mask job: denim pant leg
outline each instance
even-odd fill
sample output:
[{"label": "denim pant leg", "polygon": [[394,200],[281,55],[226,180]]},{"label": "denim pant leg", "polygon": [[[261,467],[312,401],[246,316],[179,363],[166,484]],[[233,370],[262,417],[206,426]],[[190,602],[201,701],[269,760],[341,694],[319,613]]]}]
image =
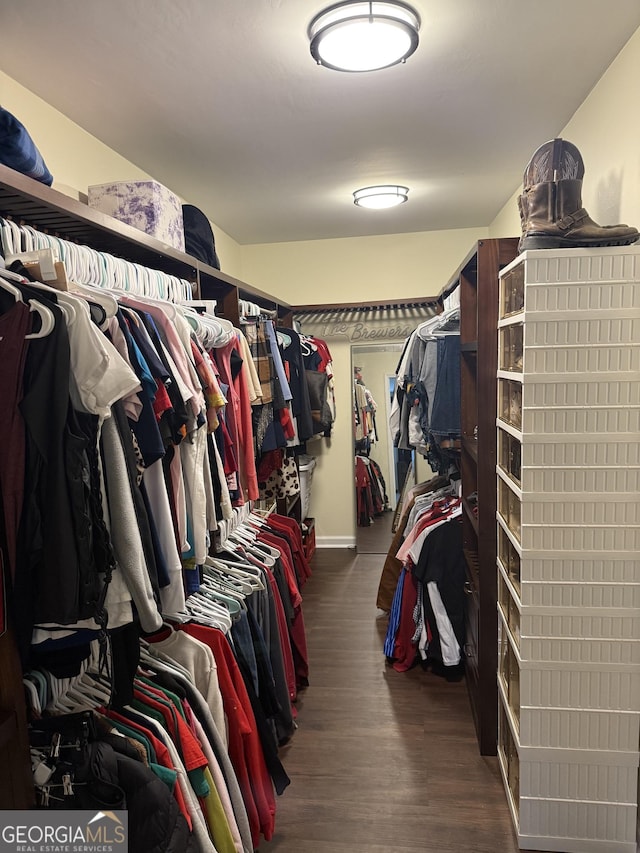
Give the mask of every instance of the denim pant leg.
[{"label": "denim pant leg", "polygon": [[437,380],[430,426],[430,431],[436,436],[459,436],[461,431],[460,398],[460,335],[448,335],[437,339],[438,359]]},{"label": "denim pant leg", "polygon": [[422,424],[425,434],[428,432],[432,417],[434,398],[437,380],[437,340],[427,340],[419,378],[423,385],[426,393],[427,401],[427,409],[425,418]]}]

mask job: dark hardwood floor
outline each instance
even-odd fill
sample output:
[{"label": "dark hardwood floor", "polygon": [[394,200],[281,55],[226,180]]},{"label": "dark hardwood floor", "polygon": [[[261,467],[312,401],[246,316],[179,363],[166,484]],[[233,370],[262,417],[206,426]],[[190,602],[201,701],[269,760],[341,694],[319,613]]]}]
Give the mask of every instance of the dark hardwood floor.
[{"label": "dark hardwood floor", "polygon": [[388,511],[373,520],[372,524],[368,527],[357,527],[356,534],[357,552],[360,554],[386,554],[393,536],[391,531],[394,514],[392,511]]},{"label": "dark hardwood floor", "polygon": [[384,555],[323,550],[317,552],[313,562],[314,575],[302,592],[310,659],[310,686],[298,699],[298,731],[281,756],[293,783],[277,801],[276,832],[273,839],[259,848],[262,853],[462,853],[516,853],[517,847],[496,760],[479,756],[464,680],[453,684],[419,668],[400,674],[386,664],[382,649],[387,620],[376,616],[376,593]]}]

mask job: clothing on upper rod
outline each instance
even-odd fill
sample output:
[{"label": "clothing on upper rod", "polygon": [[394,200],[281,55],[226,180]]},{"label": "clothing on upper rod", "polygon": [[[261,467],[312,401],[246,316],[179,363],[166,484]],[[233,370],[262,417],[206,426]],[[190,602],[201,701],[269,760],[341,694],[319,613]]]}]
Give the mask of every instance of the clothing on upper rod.
[{"label": "clothing on upper rod", "polygon": [[[145,427],[142,431],[143,420],[141,416],[145,409],[144,402],[140,405],[144,390],[139,380],[114,349],[105,350],[110,344],[91,323],[82,300],[70,294],[60,294],[46,289],[39,284],[38,288],[46,292],[48,297],[72,311],[73,322],[67,325],[68,336],[71,346],[70,357],[75,367],[69,374],[69,380],[71,395],[77,409],[90,411],[102,418],[108,414],[114,395],[129,393],[132,401],[126,413],[131,419],[146,466],[144,473],[145,486],[149,487],[147,498],[158,518],[169,518],[171,513],[154,471],[153,463],[163,456],[167,439],[178,445],[181,438],[181,432],[192,417],[183,404],[191,402],[194,416],[202,406],[202,393],[196,390],[196,375],[190,364],[182,354],[182,362],[174,361],[158,336],[154,323],[145,313],[134,322],[136,315],[129,312],[131,308],[155,312],[155,319],[163,328],[168,344],[174,343],[173,353],[180,353],[176,334],[171,340],[172,329],[160,306],[133,300],[129,297],[123,296],[120,326],[111,325],[112,336],[116,341],[116,333],[138,335],[138,343],[142,346],[146,345],[149,363],[154,364],[148,353],[153,344],[150,338],[143,339],[146,332],[142,322],[146,315],[150,333],[155,333],[157,346],[156,361],[160,368],[160,373],[155,373],[156,377],[167,383],[174,396],[174,415],[182,409],[184,413],[181,417],[179,430],[175,428],[167,430],[163,441],[155,426],[154,418],[148,419]],[[202,440],[197,447],[192,440],[178,451],[174,448],[174,459],[180,453],[188,453],[181,470],[178,467],[178,475],[197,478],[197,470],[201,465],[197,458],[204,458]],[[211,511],[206,519],[192,511],[192,522],[200,520],[194,534],[201,545],[201,549],[195,556],[196,561],[201,563],[206,553],[206,529],[216,529],[215,515]],[[91,349],[97,348],[102,353],[101,393],[103,402],[97,400],[95,390],[84,377],[83,369],[87,368],[92,371],[91,382],[96,378]],[[176,498],[178,502],[176,508],[183,508],[176,515],[180,532],[180,542],[187,542],[185,500],[191,492],[179,489]],[[165,575],[173,573],[180,576],[183,568],[169,541],[165,540],[165,547],[169,551],[164,555]],[[134,340],[130,338],[122,344],[120,351],[125,359],[131,354],[138,353],[137,364],[141,367],[140,348],[136,349]],[[105,439],[112,454],[120,455],[119,444],[112,434],[111,425],[106,425],[107,435]],[[139,602],[143,619],[150,603],[154,598],[141,587]],[[156,381],[156,389],[164,391],[166,402],[161,412],[155,412],[162,418],[171,402],[167,396],[165,387]],[[191,504],[198,507],[201,514],[203,506],[211,506],[212,502],[209,488],[207,501],[192,500]],[[174,606],[169,607],[169,612],[179,613],[182,608],[180,595],[174,598]],[[229,502],[224,500],[226,480],[222,477],[218,487],[223,494],[221,507],[229,506]],[[205,466],[204,473],[210,476],[204,480],[205,488],[211,477]],[[161,592],[166,608],[168,591]],[[221,396],[215,401],[220,407],[225,403]],[[124,609],[120,607],[111,609],[112,615]],[[158,353],[168,366],[164,368],[158,357]],[[119,373],[114,371],[113,364],[119,364]],[[130,581],[136,576],[143,577],[137,569]],[[217,446],[211,443],[208,448],[217,451]],[[196,454],[194,468],[192,464],[194,450]],[[167,530],[167,524],[161,524],[161,530]],[[215,412],[215,407],[210,407],[208,413]],[[182,375],[177,367],[182,363]],[[147,404],[146,410],[151,412],[151,406]],[[113,470],[121,470],[119,463]],[[178,592],[181,585],[173,585]],[[181,392],[181,396],[175,397],[176,391]],[[129,514],[125,512],[123,518],[129,518]],[[153,607],[148,616],[152,619]],[[130,383],[125,388],[123,381]],[[157,440],[152,439],[154,434],[158,436]],[[132,556],[131,551],[129,557],[131,562]]]},{"label": "clothing on upper rod", "polygon": [[247,321],[258,318],[269,318],[274,320],[277,319],[278,314],[277,309],[267,309],[257,304],[245,299],[239,299],[238,304],[241,321]]},{"label": "clothing on upper rod", "polygon": [[[262,385],[241,332],[214,317],[193,316],[188,308],[137,293],[84,286],[64,293],[29,279],[29,269],[20,266],[6,279],[23,297],[0,287],[0,382],[7,387],[0,419],[10,441],[0,453],[2,504],[0,542],[7,571],[7,603],[13,612],[23,662],[31,668],[24,683],[35,713],[97,707],[98,714],[142,737],[141,727],[163,747],[164,771],[175,772],[174,805],[160,808],[174,821],[163,830],[173,838],[181,814],[201,850],[250,850],[273,832],[273,785],[280,792],[288,782],[277,757],[277,746],[293,734],[297,691],[308,684],[308,662],[301,590],[310,572],[297,522],[274,514],[265,520],[246,509],[252,488],[251,462],[255,466],[252,414],[261,403]],[[174,688],[161,698],[160,672],[150,676],[152,654],[140,646],[140,633],[161,632],[169,619],[173,630],[208,646],[224,684],[208,681],[208,701],[202,698],[183,663],[176,662],[172,676],[186,690],[185,718],[194,707],[216,706],[192,721],[202,774],[190,779],[189,760],[156,715],[160,713],[170,730],[184,700]],[[306,358],[327,363],[329,354],[313,341],[297,339],[288,334],[276,345],[300,389],[305,387]],[[210,789],[217,776],[209,754],[223,767],[233,814],[222,821],[215,796],[204,795],[203,775]],[[243,528],[221,538],[217,577],[207,577],[207,556],[218,526],[242,515]],[[53,314],[53,327],[42,337],[29,340],[26,335],[45,328],[26,302],[35,301]],[[101,770],[112,760],[100,737],[90,748],[106,758]],[[51,696],[39,694],[42,679],[48,680]],[[217,754],[229,733],[229,753]],[[255,734],[248,744],[243,719]],[[241,793],[241,805],[233,800],[233,789]],[[148,839],[136,839],[143,851]]]},{"label": "clothing on upper rod", "polygon": [[459,328],[460,310],[452,294],[452,306],[418,326],[407,340],[397,370],[396,388],[390,416],[390,427],[396,447],[403,450],[414,449],[426,457],[434,471],[445,474],[452,464],[457,464],[461,436],[460,413],[460,339]]},{"label": "clothing on upper rod", "polygon": [[372,443],[378,442],[377,428],[375,415],[378,409],[377,404],[371,392],[363,379],[360,368],[354,367],[353,399],[354,429],[354,436],[356,451],[369,452]]}]

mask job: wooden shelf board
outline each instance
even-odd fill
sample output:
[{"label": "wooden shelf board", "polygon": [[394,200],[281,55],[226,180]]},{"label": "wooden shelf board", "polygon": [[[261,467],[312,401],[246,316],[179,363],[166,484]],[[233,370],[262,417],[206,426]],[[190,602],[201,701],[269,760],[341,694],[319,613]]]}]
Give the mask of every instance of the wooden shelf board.
[{"label": "wooden shelf board", "polygon": [[462,449],[468,453],[472,458],[476,463],[478,459],[478,442],[475,438],[463,437],[462,440]]},{"label": "wooden shelf board", "polygon": [[468,566],[471,571],[475,577],[479,577],[479,568],[480,570],[478,553],[477,552],[467,548],[463,548],[463,553]]},{"label": "wooden shelf board", "polygon": [[472,510],[467,501],[464,498],[462,505],[467,516],[471,522],[473,528],[477,535],[479,531],[478,518],[474,514]]},{"label": "wooden shelf board", "polygon": [[291,306],[250,285],[224,273],[158,240],[142,231],[94,209],[79,201],[5,166],[0,164],[0,215],[53,234],[70,241],[88,245],[97,250],[192,281],[206,281],[210,287],[226,290],[237,286],[242,296],[270,307],[280,306],[289,310]]}]

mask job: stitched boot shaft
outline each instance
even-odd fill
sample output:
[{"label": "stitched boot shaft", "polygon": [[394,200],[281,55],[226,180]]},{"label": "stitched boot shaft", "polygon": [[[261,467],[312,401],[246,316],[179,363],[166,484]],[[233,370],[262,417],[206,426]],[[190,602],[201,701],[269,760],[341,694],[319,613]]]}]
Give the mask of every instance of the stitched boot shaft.
[{"label": "stitched boot shaft", "polygon": [[584,176],[585,169],[582,157],[576,146],[561,138],[556,138],[542,144],[533,154],[523,173],[523,186],[525,190],[530,187],[542,183],[570,179],[581,180]]},{"label": "stitched boot shaft", "polygon": [[640,236],[638,230],[623,224],[607,226],[600,226],[592,220],[582,205],[581,193],[582,179],[562,179],[545,181],[525,188],[518,201],[520,210],[523,233],[519,245],[519,252],[531,249],[585,247],[627,245],[634,243]]}]

